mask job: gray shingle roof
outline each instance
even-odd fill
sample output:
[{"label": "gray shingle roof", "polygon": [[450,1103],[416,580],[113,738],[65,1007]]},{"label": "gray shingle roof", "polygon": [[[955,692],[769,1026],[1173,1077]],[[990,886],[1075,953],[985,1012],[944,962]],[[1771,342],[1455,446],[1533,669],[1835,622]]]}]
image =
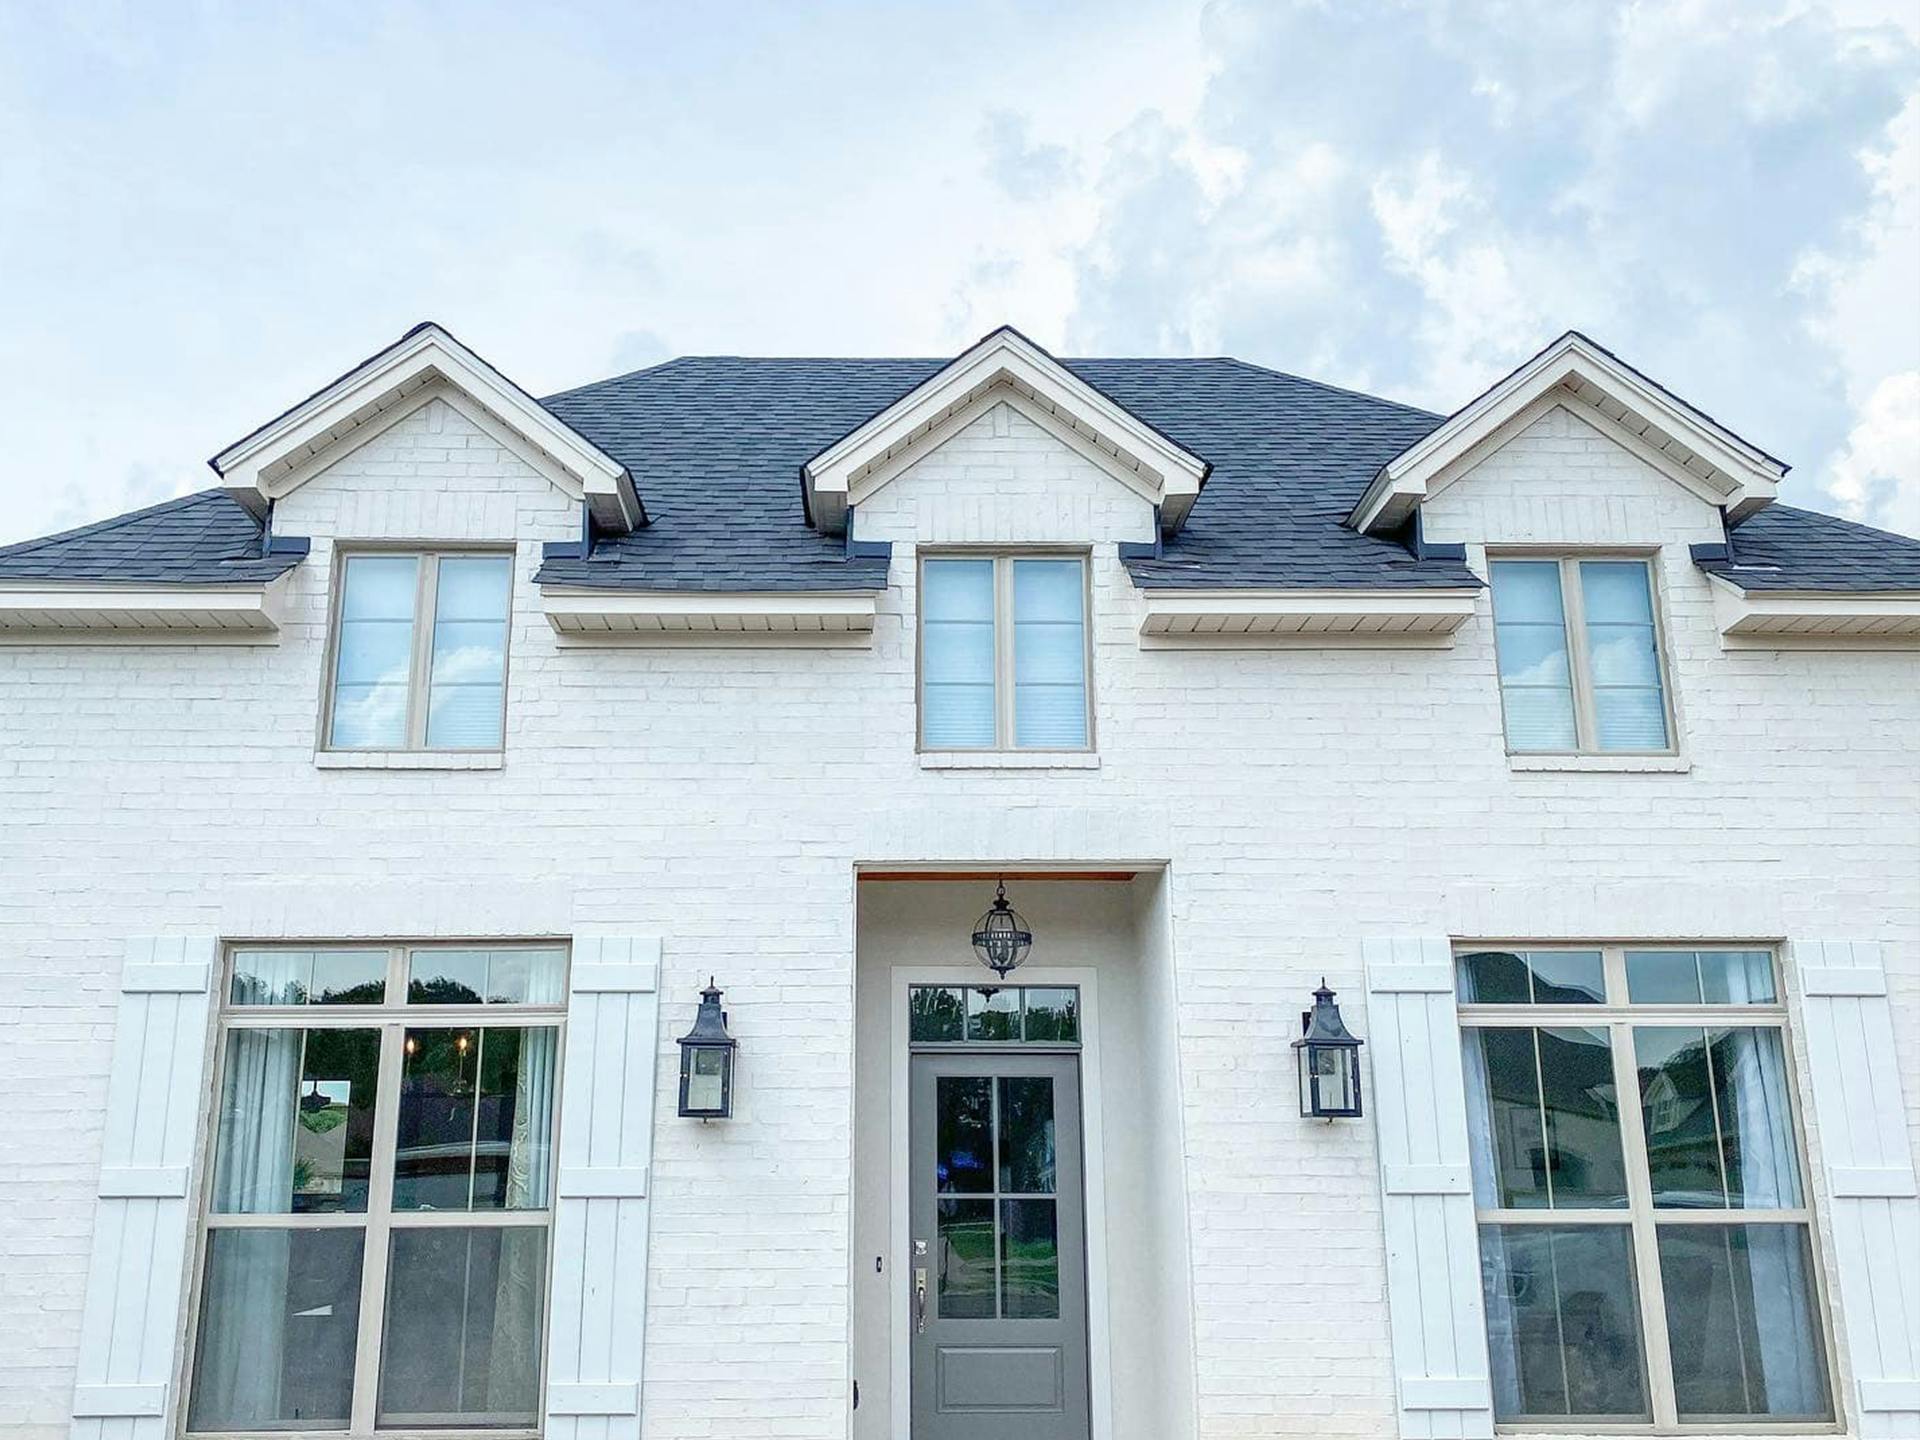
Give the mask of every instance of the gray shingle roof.
[{"label": "gray shingle roof", "polygon": [[204,491],[47,537],[0,547],[0,581],[104,582],[108,583],[257,584],[274,579],[296,565],[307,551],[299,544],[262,556],[262,525],[243,506],[218,489]]},{"label": "gray shingle roof", "polygon": [[1751,591],[1794,590],[1853,592],[1920,591],[1920,541],[1828,515],[1773,503],[1730,531],[1726,558],[1697,557],[1700,568]]}]

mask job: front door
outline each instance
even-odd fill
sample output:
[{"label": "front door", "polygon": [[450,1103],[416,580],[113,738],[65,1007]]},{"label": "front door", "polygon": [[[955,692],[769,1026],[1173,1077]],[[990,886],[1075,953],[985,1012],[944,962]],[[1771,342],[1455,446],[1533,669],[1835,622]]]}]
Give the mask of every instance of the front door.
[{"label": "front door", "polygon": [[912,1440],[1089,1440],[1083,1198],[1078,1057],[1072,1054],[916,1053],[911,1062],[910,1163],[912,1378]]}]

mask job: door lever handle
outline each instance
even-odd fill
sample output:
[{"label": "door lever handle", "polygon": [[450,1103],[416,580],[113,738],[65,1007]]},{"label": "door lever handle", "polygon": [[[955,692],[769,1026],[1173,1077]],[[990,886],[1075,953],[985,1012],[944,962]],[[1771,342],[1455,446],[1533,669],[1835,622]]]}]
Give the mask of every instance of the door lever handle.
[{"label": "door lever handle", "polygon": [[928,1274],[927,1268],[915,1268],[914,1273],[915,1333],[924,1333],[926,1328],[927,1278]]}]

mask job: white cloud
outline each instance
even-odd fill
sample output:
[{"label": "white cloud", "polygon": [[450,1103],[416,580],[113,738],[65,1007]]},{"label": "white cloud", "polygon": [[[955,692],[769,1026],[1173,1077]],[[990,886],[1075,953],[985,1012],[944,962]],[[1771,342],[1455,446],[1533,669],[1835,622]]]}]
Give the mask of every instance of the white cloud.
[{"label": "white cloud", "polygon": [[1880,381],[1859,411],[1855,423],[1832,465],[1828,487],[1844,513],[1911,534],[1920,535],[1920,369],[1892,375]]}]

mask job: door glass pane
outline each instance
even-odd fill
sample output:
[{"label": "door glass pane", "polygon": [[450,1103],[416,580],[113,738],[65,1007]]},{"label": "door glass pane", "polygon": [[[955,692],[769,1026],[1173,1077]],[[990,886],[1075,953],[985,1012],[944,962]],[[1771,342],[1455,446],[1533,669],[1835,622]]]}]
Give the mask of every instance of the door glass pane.
[{"label": "door glass pane", "polygon": [[1041,1199],[1001,1200],[1002,1317],[1007,1318],[1058,1318],[1060,1305],[1059,1267],[1056,1201]]},{"label": "door glass pane", "polygon": [[217,1213],[292,1213],[363,1212],[367,1205],[378,1072],[379,1033],[376,1029],[272,1029],[231,1029],[227,1037],[216,1152],[213,1207]]},{"label": "door glass pane", "polygon": [[943,1193],[990,1193],[993,1188],[992,1117],[992,1081],[987,1077],[965,1076],[941,1076],[936,1078],[936,1188]]},{"label": "door glass pane", "polygon": [[968,1012],[968,1040],[993,1042],[1016,1041],[1021,1038],[1021,1008],[1018,988],[971,989],[967,992]]},{"label": "door glass pane", "polygon": [[359,1311],[363,1242],[360,1229],[214,1229],[208,1235],[188,1423],[194,1431],[345,1430],[349,1421]]},{"label": "door glass pane", "polygon": [[557,1033],[552,1027],[408,1029],[404,1043],[393,1202],[395,1210],[539,1209],[548,1203],[552,1164],[551,1136]]},{"label": "door glass pane", "polygon": [[1628,1228],[1624,1226],[1483,1225],[1480,1230],[1483,1277],[1496,1416],[1501,1422],[1571,1417],[1645,1421],[1650,1415]]},{"label": "door glass pane", "polygon": [[1642,1027],[1635,1027],[1634,1039],[1654,1201],[1660,1207],[1796,1208],[1803,1202],[1782,1039],[1773,1027]]},{"label": "door glass pane", "polygon": [[538,1422],[542,1316],[545,1296],[546,1233],[543,1228],[401,1228],[393,1232],[376,1419],[381,1426],[529,1428]]},{"label": "door glass pane", "polygon": [[1667,1225],[1657,1231],[1677,1404],[1682,1422],[1708,1422],[1752,1416],[1775,1420],[1825,1420],[1831,1413],[1806,1228],[1798,1225]]},{"label": "door glass pane", "polygon": [[958,987],[940,987],[918,986],[910,991],[910,1040],[917,1042],[955,1042],[964,1039],[964,995]]},{"label": "door glass pane", "polygon": [[1055,988],[1030,988],[1023,991],[1024,1013],[1024,1038],[1030,1042],[1073,1042],[1078,1040],[1078,990],[1070,987]]},{"label": "door glass pane", "polygon": [[1623,1208],[1626,1204],[1626,1183],[1610,1048],[1606,1030],[1583,1028],[1469,1028],[1464,1031],[1464,1072],[1470,1112],[1472,1156],[1476,1193],[1482,1206],[1505,1208]]},{"label": "door glass pane", "polygon": [[1055,1187],[1055,1133],[1053,1081],[1048,1076],[999,1078],[999,1190],[1006,1194],[1053,1194]]},{"label": "door glass pane", "polygon": [[289,1005],[378,1004],[384,999],[387,958],[385,950],[269,950],[235,952],[229,996],[230,1003],[238,1006]]},{"label": "door glass pane", "polygon": [[937,559],[923,563],[921,605],[922,743],[929,748],[986,748],[996,744],[994,681],[994,562],[987,559]]},{"label": "door glass pane", "polygon": [[1026,748],[1081,748],[1087,743],[1085,678],[1084,569],[1079,560],[1030,559],[1012,561],[1014,626],[1015,744]]},{"label": "door glass pane", "polygon": [[392,747],[406,744],[407,701],[411,667],[418,556],[361,555],[349,557],[343,565],[341,609],[337,636],[330,743],[344,747]]},{"label": "door glass pane", "polygon": [[937,1203],[937,1248],[934,1284],[938,1317],[945,1319],[991,1319],[996,1314],[995,1235],[995,1202],[990,1199],[957,1200],[944,1198]]}]

